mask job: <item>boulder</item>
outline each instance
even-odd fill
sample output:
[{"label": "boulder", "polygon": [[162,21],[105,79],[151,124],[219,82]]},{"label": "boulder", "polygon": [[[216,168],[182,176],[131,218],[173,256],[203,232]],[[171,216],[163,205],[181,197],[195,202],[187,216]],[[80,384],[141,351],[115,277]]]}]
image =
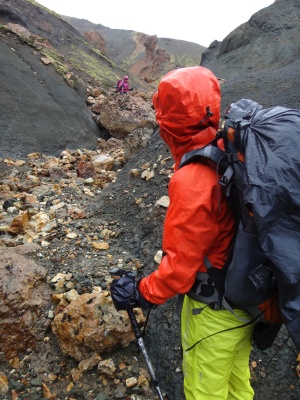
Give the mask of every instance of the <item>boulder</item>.
[{"label": "boulder", "polygon": [[[57,337],[62,352],[71,356],[77,360],[81,361],[96,354],[106,353],[120,347],[127,347],[134,339],[130,321],[126,312],[124,311],[117,312],[110,298],[103,292],[96,292],[94,293],[86,293],[78,297],[60,312],[56,315],[52,324],[52,331]],[[145,320],[141,309],[134,309],[138,323],[142,324]]]},{"label": "boulder", "polygon": [[37,340],[42,339],[45,331],[50,326],[50,321],[47,317],[47,312],[50,308],[51,304],[51,290],[49,286],[46,282],[46,270],[21,254],[18,254],[11,249],[0,248],[0,326],[1,350],[7,359],[15,357],[21,352],[33,348]]}]

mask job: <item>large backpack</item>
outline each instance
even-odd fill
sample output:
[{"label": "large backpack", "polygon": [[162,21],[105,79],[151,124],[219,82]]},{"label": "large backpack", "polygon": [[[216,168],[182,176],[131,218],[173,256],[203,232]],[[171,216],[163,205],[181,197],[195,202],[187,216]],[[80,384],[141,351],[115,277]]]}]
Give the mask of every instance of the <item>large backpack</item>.
[{"label": "large backpack", "polygon": [[[225,190],[236,220],[236,229],[230,254],[221,274],[218,270],[206,262],[207,271],[219,292],[221,305],[234,313],[234,308],[245,309],[253,318],[245,323],[256,323],[254,333],[260,348],[268,348],[273,342],[283,321],[296,345],[300,349],[300,161],[300,111],[282,107],[273,107],[265,110],[259,104],[247,99],[242,99],[230,107],[226,114],[224,130],[219,131],[215,139],[205,147],[186,153],[181,160],[180,168],[190,163],[208,159],[216,163],[216,168],[222,173],[220,184]],[[225,152],[218,147],[218,142],[223,139]]]},{"label": "large backpack", "polygon": [[123,84],[123,79],[118,79],[117,83],[115,87],[116,88],[116,92],[121,92],[123,86],[122,82]]}]

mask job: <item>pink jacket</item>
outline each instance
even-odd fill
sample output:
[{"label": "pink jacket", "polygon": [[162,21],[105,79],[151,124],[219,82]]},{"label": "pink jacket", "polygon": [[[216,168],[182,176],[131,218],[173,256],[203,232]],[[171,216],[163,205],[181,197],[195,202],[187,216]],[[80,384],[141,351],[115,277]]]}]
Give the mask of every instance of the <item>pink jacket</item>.
[{"label": "pink jacket", "polygon": [[118,88],[118,92],[121,93],[127,93],[130,89],[128,81],[128,76],[124,76],[120,83],[119,82]]}]

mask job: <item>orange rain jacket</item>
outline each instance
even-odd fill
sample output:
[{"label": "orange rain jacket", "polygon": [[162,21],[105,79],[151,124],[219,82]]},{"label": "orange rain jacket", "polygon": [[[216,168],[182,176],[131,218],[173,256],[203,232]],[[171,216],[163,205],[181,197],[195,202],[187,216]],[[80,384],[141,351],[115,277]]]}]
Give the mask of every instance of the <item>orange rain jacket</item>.
[{"label": "orange rain jacket", "polygon": [[206,271],[203,258],[207,257],[213,266],[219,268],[223,267],[233,235],[233,217],[228,208],[226,199],[222,194],[219,187],[216,166],[208,161],[190,164],[178,169],[181,158],[186,152],[203,146],[210,142],[216,135],[219,123],[220,113],[220,87],[217,78],[207,69],[203,67],[190,67],[171,71],[162,79],[153,97],[153,103],[161,136],[169,147],[175,162],[175,172],[170,181],[168,190],[170,201],[165,220],[162,247],[165,254],[157,270],[141,280],[139,288],[142,295],[149,301],[156,304],[161,304],[178,293],[185,294],[194,283],[197,271]]}]

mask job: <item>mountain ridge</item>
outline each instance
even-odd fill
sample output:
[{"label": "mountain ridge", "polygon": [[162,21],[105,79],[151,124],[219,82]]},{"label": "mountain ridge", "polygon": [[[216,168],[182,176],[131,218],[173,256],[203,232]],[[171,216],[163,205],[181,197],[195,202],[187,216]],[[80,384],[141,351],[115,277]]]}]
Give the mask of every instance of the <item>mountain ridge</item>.
[{"label": "mountain ridge", "polygon": [[[112,29],[100,24],[95,24],[85,19],[79,19],[62,15],[61,17],[76,29],[83,35],[93,32],[97,32],[103,39],[108,56],[113,59],[120,65],[129,72],[142,78],[147,73],[146,79],[149,80],[157,81],[166,73],[175,68],[200,64],[202,54],[206,47],[194,43],[181,40],[166,38],[161,38],[156,35],[148,35],[144,33],[131,30],[117,29]],[[144,63],[137,68],[137,64],[144,60]]]},{"label": "mountain ridge", "polygon": [[[232,31],[222,42],[214,41],[208,48],[192,43],[148,35],[132,31],[116,30],[81,20],[72,20],[84,25],[81,33],[60,16],[31,0],[0,0],[0,35],[3,61],[0,66],[0,80],[2,89],[1,104],[3,114],[0,124],[3,144],[0,151],[0,156],[16,156],[35,151],[58,154],[64,146],[96,148],[98,137],[103,137],[102,128],[96,125],[86,105],[87,87],[97,87],[105,97],[116,83],[117,79],[125,75],[129,75],[131,86],[151,94],[155,89],[160,78],[169,70],[191,65],[201,65],[210,69],[217,77],[222,79],[222,116],[230,103],[242,97],[251,97],[268,107],[278,104],[288,107],[300,108],[300,97],[297,89],[299,81],[300,33],[298,21],[300,17],[300,0],[276,0],[272,5],[257,12],[249,20]],[[82,34],[88,31],[97,33],[88,38]],[[26,97],[26,105],[19,95],[21,91]],[[12,80],[12,67],[18,75]],[[95,26],[103,28],[101,32],[94,30]],[[196,61],[195,56],[198,52],[202,54]],[[119,59],[110,58],[109,52]],[[40,101],[35,101],[38,93]]]}]

